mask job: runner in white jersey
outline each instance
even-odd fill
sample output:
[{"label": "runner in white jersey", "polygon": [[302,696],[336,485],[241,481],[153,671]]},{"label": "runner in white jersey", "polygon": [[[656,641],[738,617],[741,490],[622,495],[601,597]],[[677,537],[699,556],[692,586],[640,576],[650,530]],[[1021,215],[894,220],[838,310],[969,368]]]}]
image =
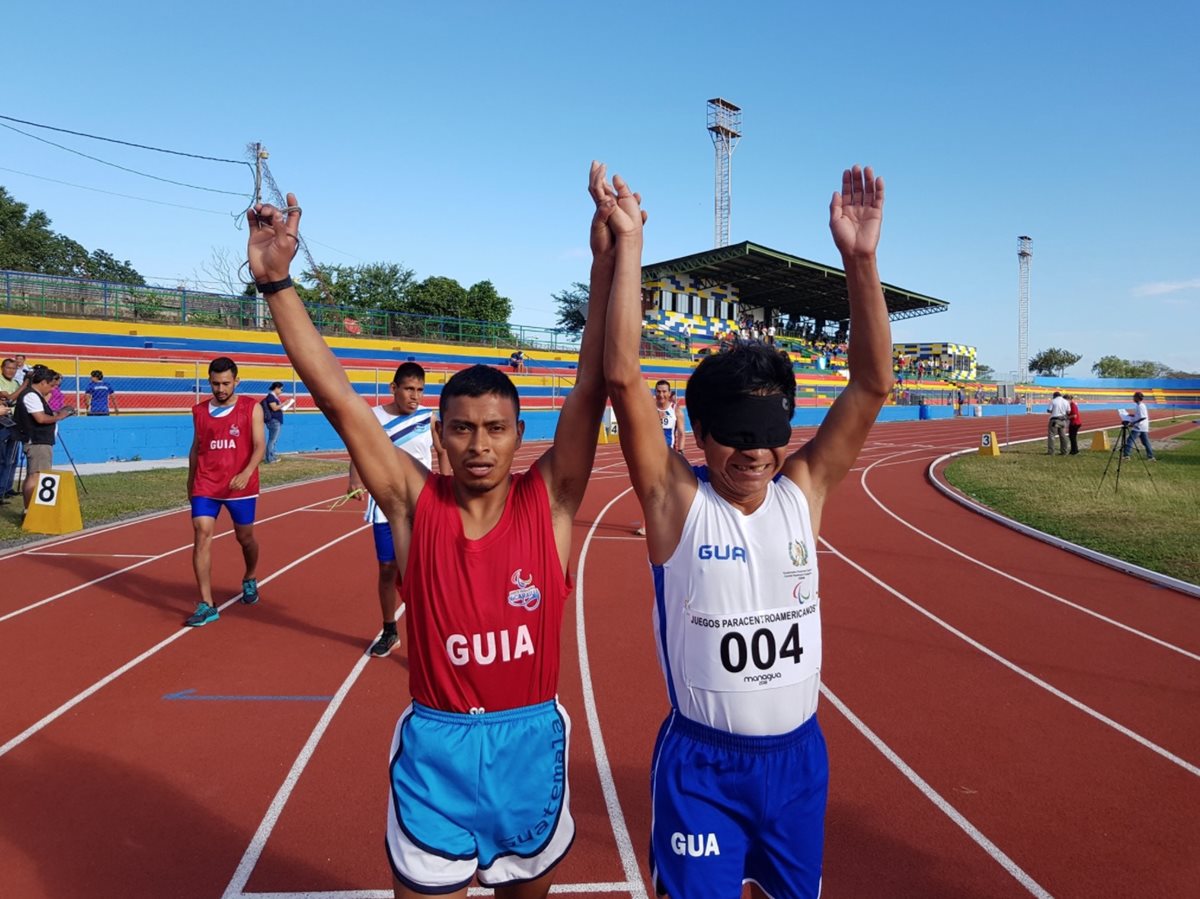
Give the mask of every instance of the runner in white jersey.
[{"label": "runner in white jersey", "polygon": [[[856,166],[846,171],[830,205],[830,226],[845,267],[853,336],[849,349],[850,379],[811,441],[789,455],[796,380],[789,361],[768,345],[747,343],[704,358],[687,384],[688,412],[697,449],[703,452],[705,465],[693,468],[665,445],[661,409],[646,400],[640,369],[640,251],[618,268],[608,315],[604,373],[621,432],[621,444],[643,512],[655,587],[654,630],[671,706],[655,747],[652,774],[651,868],[657,891],[681,899],[737,899],[748,882],[756,898],[812,899],[820,894],[828,772],[824,741],[816,718],[822,655],[816,542],[826,497],[851,468],[892,385],[890,326],[875,257],[882,219],[883,181]],[[641,250],[640,198],[614,177],[615,208],[607,221],[618,239]]]},{"label": "runner in white jersey", "polygon": [[[432,470],[432,455],[437,452],[440,472],[448,473],[449,467],[433,426],[433,410],[421,407],[425,383],[425,371],[416,362],[405,362],[398,367],[391,384],[392,402],[372,408],[376,418],[397,449],[406,452],[428,469]],[[398,606],[397,562],[391,529],[386,516],[372,497],[368,495],[364,520],[371,522],[379,570],[378,591],[383,620],[382,634],[369,648],[370,655],[380,657],[388,655],[399,643],[396,621]],[[351,462],[347,494],[360,498],[365,492],[355,466]]]},{"label": "runner in white jersey", "polygon": [[664,379],[656,381],[654,393],[656,408],[660,416],[661,424],[666,445],[680,453],[684,452],[684,428],[682,418],[678,413],[674,392],[671,388],[670,383]]}]

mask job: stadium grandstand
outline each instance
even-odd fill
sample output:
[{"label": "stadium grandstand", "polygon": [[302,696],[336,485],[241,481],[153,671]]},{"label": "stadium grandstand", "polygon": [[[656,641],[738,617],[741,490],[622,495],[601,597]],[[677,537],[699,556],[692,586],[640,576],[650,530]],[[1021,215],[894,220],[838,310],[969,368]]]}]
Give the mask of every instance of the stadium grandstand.
[{"label": "stadium grandstand", "polygon": [[[0,271],[0,352],[48,365],[61,373],[67,401],[86,413],[90,372],[100,370],[118,399],[122,421],[97,422],[89,435],[98,442],[86,455],[104,458],[178,454],[179,415],[207,396],[207,363],[218,354],[239,362],[242,393],[260,397],[273,381],[281,381],[297,412],[315,411],[311,396],[290,365],[257,298]],[[648,385],[665,378],[686,404],[686,380],[698,358],[743,335],[773,343],[791,357],[797,378],[797,424],[816,423],[845,385],[849,306],[844,272],[748,242],[645,266],[643,273],[645,324],[642,367]],[[448,376],[477,362],[506,369],[517,384],[531,440],[552,435],[555,412],[575,383],[578,337],[553,329],[313,305],[309,311],[356,389],[370,403],[386,401],[395,367],[403,361],[418,361],[427,371],[427,396],[435,401]],[[933,343],[894,345],[900,379],[881,419],[1039,411],[1057,385],[1049,378],[1022,385],[966,383],[974,369],[974,348],[959,344]],[[946,310],[947,302],[884,284],[890,316],[899,320]],[[300,416],[286,432],[281,449],[315,449],[336,438],[320,416]],[[1115,407],[1129,402],[1129,385],[1091,380],[1071,383],[1079,403]],[[1200,401],[1191,382],[1154,382],[1138,385],[1156,405],[1183,405]],[[952,361],[949,371],[935,365],[918,383],[899,363],[921,356]],[[162,418],[133,426],[127,413],[154,414]],[[525,352],[521,373],[509,364],[515,349]]]},{"label": "stadium grandstand", "polygon": [[[846,343],[851,312],[844,271],[747,241],[643,266],[643,291],[648,314],[648,331],[659,333],[672,344],[694,348],[719,342],[724,335],[750,329],[774,329],[774,342],[804,365],[822,357],[819,349],[829,344]],[[948,302],[884,283],[885,301],[892,321],[943,312],[950,308]]]}]

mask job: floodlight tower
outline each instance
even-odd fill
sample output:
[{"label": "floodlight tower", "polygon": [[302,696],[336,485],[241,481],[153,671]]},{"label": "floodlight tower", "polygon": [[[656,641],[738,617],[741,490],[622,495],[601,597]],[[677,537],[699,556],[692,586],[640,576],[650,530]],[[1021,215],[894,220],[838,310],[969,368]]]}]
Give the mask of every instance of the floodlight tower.
[{"label": "floodlight tower", "polygon": [[742,113],[741,108],[722,98],[713,98],[707,102],[707,129],[710,133],[715,151],[714,239],[715,248],[728,246],[731,212],[731,156],[741,136]]},{"label": "floodlight tower", "polygon": [[1019,283],[1018,348],[1017,370],[1019,377],[1028,380],[1029,283],[1032,238],[1028,236],[1018,236]]}]

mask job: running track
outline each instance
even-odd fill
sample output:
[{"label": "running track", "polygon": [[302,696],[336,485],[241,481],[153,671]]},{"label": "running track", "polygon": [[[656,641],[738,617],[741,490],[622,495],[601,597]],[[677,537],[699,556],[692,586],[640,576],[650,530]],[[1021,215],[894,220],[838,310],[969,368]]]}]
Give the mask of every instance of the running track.
[{"label": "running track", "polygon": [[[979,419],[877,425],[857,466],[827,506],[821,550],[825,652],[821,717],[833,764],[823,897],[1178,897],[1195,895],[1200,874],[1200,603],[1012,532],[945,499],[925,481],[930,460],[979,442]],[[395,718],[407,701],[406,650],[376,661],[362,655],[378,624],[371,539],[354,507],[326,510],[345,484],[340,478],[270,491],[259,500],[262,604],[224,608],[220,622],[195,631],[179,627],[193,603],[189,524],[183,511],[39,545],[4,558],[0,627],[0,896],[13,897],[135,896],[365,899],[390,896],[390,873],[382,851],[388,746]],[[571,784],[579,837],[559,870],[555,894],[647,898],[648,758],[666,704],[649,628],[651,581],[640,540],[630,534],[640,517],[617,447],[601,447],[575,536],[578,588],[564,623],[561,699],[573,718]],[[216,596],[234,600],[241,557],[228,531],[214,545]],[[1012,438],[1045,434],[1040,416],[1013,418]],[[517,459],[524,468],[542,449],[529,444]]]}]

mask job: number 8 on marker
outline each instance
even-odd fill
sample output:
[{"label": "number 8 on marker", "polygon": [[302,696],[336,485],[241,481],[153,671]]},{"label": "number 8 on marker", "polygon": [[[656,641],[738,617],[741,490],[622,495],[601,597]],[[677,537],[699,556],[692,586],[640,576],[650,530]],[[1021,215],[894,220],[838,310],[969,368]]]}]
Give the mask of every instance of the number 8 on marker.
[{"label": "number 8 on marker", "polygon": [[36,503],[44,505],[55,505],[59,486],[59,476],[46,474],[40,477],[38,483],[38,487],[36,495]]}]

